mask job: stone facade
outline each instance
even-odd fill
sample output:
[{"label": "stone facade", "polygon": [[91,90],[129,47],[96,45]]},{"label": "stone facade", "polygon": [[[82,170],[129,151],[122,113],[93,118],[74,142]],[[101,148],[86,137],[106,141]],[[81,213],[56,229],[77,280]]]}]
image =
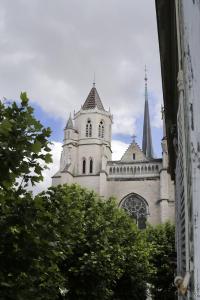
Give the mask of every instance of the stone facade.
[{"label": "stone facade", "polygon": [[200,203],[199,199],[200,191],[200,123],[199,119],[200,111],[200,65],[199,61],[200,45],[200,0],[178,0],[174,1],[156,0],[156,6],[161,65],[166,123],[167,136],[168,140],[169,166],[172,178],[175,178],[176,224],[177,268],[177,276],[175,280],[178,290],[179,300],[200,300]]},{"label": "stone facade", "polygon": [[[135,141],[131,143],[127,150],[119,161],[112,161],[111,157],[112,153],[111,148],[111,138],[112,122],[113,118],[110,112],[105,110],[102,103],[95,86],[93,86],[84,104],[78,112],[74,114],[73,122],[70,116],[64,131],[64,139],[59,171],[53,177],[53,185],[68,183],[75,183],[93,190],[101,196],[105,198],[113,196],[116,198],[118,205],[125,208],[136,220],[139,226],[144,226],[146,220],[152,224],[156,224],[164,222],[168,220],[174,222],[174,187],[167,170],[168,158],[166,143],[166,138],[162,139],[163,151],[163,158],[156,159],[143,153],[153,153],[151,138],[149,140],[150,128],[150,120],[144,122],[148,128],[145,132],[143,139],[147,139],[145,146],[145,152],[141,150]],[[145,116],[147,113],[149,118],[148,103],[145,103]],[[146,102],[147,100],[147,89],[146,91]]]}]

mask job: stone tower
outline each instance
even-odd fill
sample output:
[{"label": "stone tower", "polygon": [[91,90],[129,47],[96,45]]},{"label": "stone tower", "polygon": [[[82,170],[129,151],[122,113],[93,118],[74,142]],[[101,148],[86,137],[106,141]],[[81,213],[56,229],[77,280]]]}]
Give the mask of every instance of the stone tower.
[{"label": "stone tower", "polygon": [[99,184],[95,179],[96,176],[104,177],[107,161],[111,159],[111,134],[112,116],[110,112],[105,110],[94,83],[93,86],[89,93],[89,94],[81,108],[78,112],[74,114],[74,124],[72,120],[71,114],[64,130],[64,135],[63,150],[61,156],[60,171],[53,176],[53,182],[55,185],[58,177],[60,183],[74,183],[73,177],[79,177],[80,181],[87,181],[86,185],[92,188],[96,187],[98,192],[100,192]]}]

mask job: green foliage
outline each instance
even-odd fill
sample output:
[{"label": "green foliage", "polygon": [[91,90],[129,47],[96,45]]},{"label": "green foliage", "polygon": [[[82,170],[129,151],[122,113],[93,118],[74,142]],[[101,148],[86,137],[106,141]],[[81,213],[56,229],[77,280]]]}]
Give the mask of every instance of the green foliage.
[{"label": "green foliage", "polygon": [[50,135],[51,131],[49,128],[44,128],[40,122],[36,120],[33,114],[33,108],[28,103],[28,99],[26,93],[21,93],[21,103],[18,105],[15,101],[10,104],[0,100],[0,163],[1,167],[0,178],[0,187],[7,190],[15,185],[15,189],[18,189],[18,192],[22,192],[23,188],[27,186],[30,181],[33,185],[42,180],[42,171],[45,167],[45,163],[51,162],[51,157],[49,153],[50,151],[48,139]]},{"label": "green foliage", "polygon": [[163,226],[149,227],[146,232],[139,231],[133,221],[124,211],[117,208],[113,199],[103,200],[95,194],[76,185],[53,187],[35,197],[25,189],[30,181],[33,185],[42,180],[42,171],[51,160],[48,138],[50,134],[50,128],[45,128],[34,118],[33,110],[29,105],[26,93],[21,93],[21,105],[14,102],[10,104],[0,102],[0,163],[1,167],[0,180],[0,299],[11,300],[54,300],[58,299],[73,300],[146,300],[146,290],[147,282],[151,283],[151,290],[155,300],[161,299],[166,300],[173,299],[173,291],[174,227],[169,224]]},{"label": "green foliage", "polygon": [[0,197],[0,212],[1,216],[0,223],[0,276],[0,299],[23,300],[28,299],[32,300],[39,299],[44,299],[55,300],[58,294],[58,290],[59,286],[63,286],[65,280],[58,270],[58,265],[63,258],[62,254],[56,244],[57,238],[57,231],[54,230],[53,221],[53,215],[45,210],[45,204],[36,199],[34,201],[31,194],[27,193],[23,196],[19,196],[14,192],[1,192]]},{"label": "green foliage", "polygon": [[[1,237],[0,252],[0,294],[3,299],[17,300],[26,299],[44,300],[70,299],[85,300],[96,299],[100,300],[113,299],[145,299],[146,281],[145,279],[149,269],[148,257],[149,251],[141,234],[128,216],[122,211],[118,209],[112,199],[105,202],[95,194],[76,185],[70,186],[65,185],[50,189],[45,193],[38,195],[33,199],[31,194],[16,197],[14,193],[9,195],[5,192],[1,193],[1,208],[0,233]],[[59,289],[66,292],[61,298]]]},{"label": "green foliage", "polygon": [[150,257],[150,262],[154,267],[156,272],[151,274],[149,281],[151,285],[151,291],[153,300],[171,300],[176,299],[175,292],[175,288],[173,284],[176,270],[176,266],[175,264],[176,260],[175,243],[175,226],[169,223],[164,223],[166,224],[161,224],[154,227],[150,226],[146,229],[146,234],[148,242],[152,244],[154,251],[153,249],[152,253]]}]

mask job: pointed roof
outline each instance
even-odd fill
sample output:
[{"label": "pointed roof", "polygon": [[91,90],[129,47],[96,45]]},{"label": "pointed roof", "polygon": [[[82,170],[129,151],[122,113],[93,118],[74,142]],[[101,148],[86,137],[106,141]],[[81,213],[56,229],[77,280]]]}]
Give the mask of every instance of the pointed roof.
[{"label": "pointed roof", "polygon": [[[140,161],[142,161],[146,160],[146,158],[143,152],[140,148],[138,144],[134,141],[129,145],[129,147],[128,148],[123,155],[121,159],[122,162]],[[134,157],[133,159],[133,155],[134,153]]]},{"label": "pointed roof", "polygon": [[104,108],[98,93],[96,87],[95,88],[95,83],[93,83],[93,86],[82,108],[84,110],[88,110],[93,109],[97,107],[100,110],[104,110]]},{"label": "pointed roof", "polygon": [[144,116],[143,133],[142,149],[144,153],[147,158],[153,158],[153,149],[151,132],[150,119],[149,111],[148,98],[147,81],[146,66],[145,69],[145,99]]},{"label": "pointed roof", "polygon": [[66,125],[65,129],[74,129],[73,124],[73,122],[71,116],[71,112],[70,115]]}]

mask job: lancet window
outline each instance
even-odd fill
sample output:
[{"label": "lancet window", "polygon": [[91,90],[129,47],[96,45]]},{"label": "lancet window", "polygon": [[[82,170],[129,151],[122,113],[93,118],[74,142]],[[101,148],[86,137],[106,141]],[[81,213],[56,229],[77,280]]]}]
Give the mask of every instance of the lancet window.
[{"label": "lancet window", "polygon": [[83,158],[82,163],[82,173],[85,174],[86,174],[86,160],[87,159]]},{"label": "lancet window", "polygon": [[90,158],[89,167],[89,172],[90,174],[93,173],[93,160],[94,159]]},{"label": "lancet window", "polygon": [[86,129],[86,137],[91,137],[92,135],[92,125],[91,120],[87,120]]},{"label": "lancet window", "polygon": [[102,119],[99,124],[98,133],[98,137],[103,138],[104,138],[104,123]]}]

